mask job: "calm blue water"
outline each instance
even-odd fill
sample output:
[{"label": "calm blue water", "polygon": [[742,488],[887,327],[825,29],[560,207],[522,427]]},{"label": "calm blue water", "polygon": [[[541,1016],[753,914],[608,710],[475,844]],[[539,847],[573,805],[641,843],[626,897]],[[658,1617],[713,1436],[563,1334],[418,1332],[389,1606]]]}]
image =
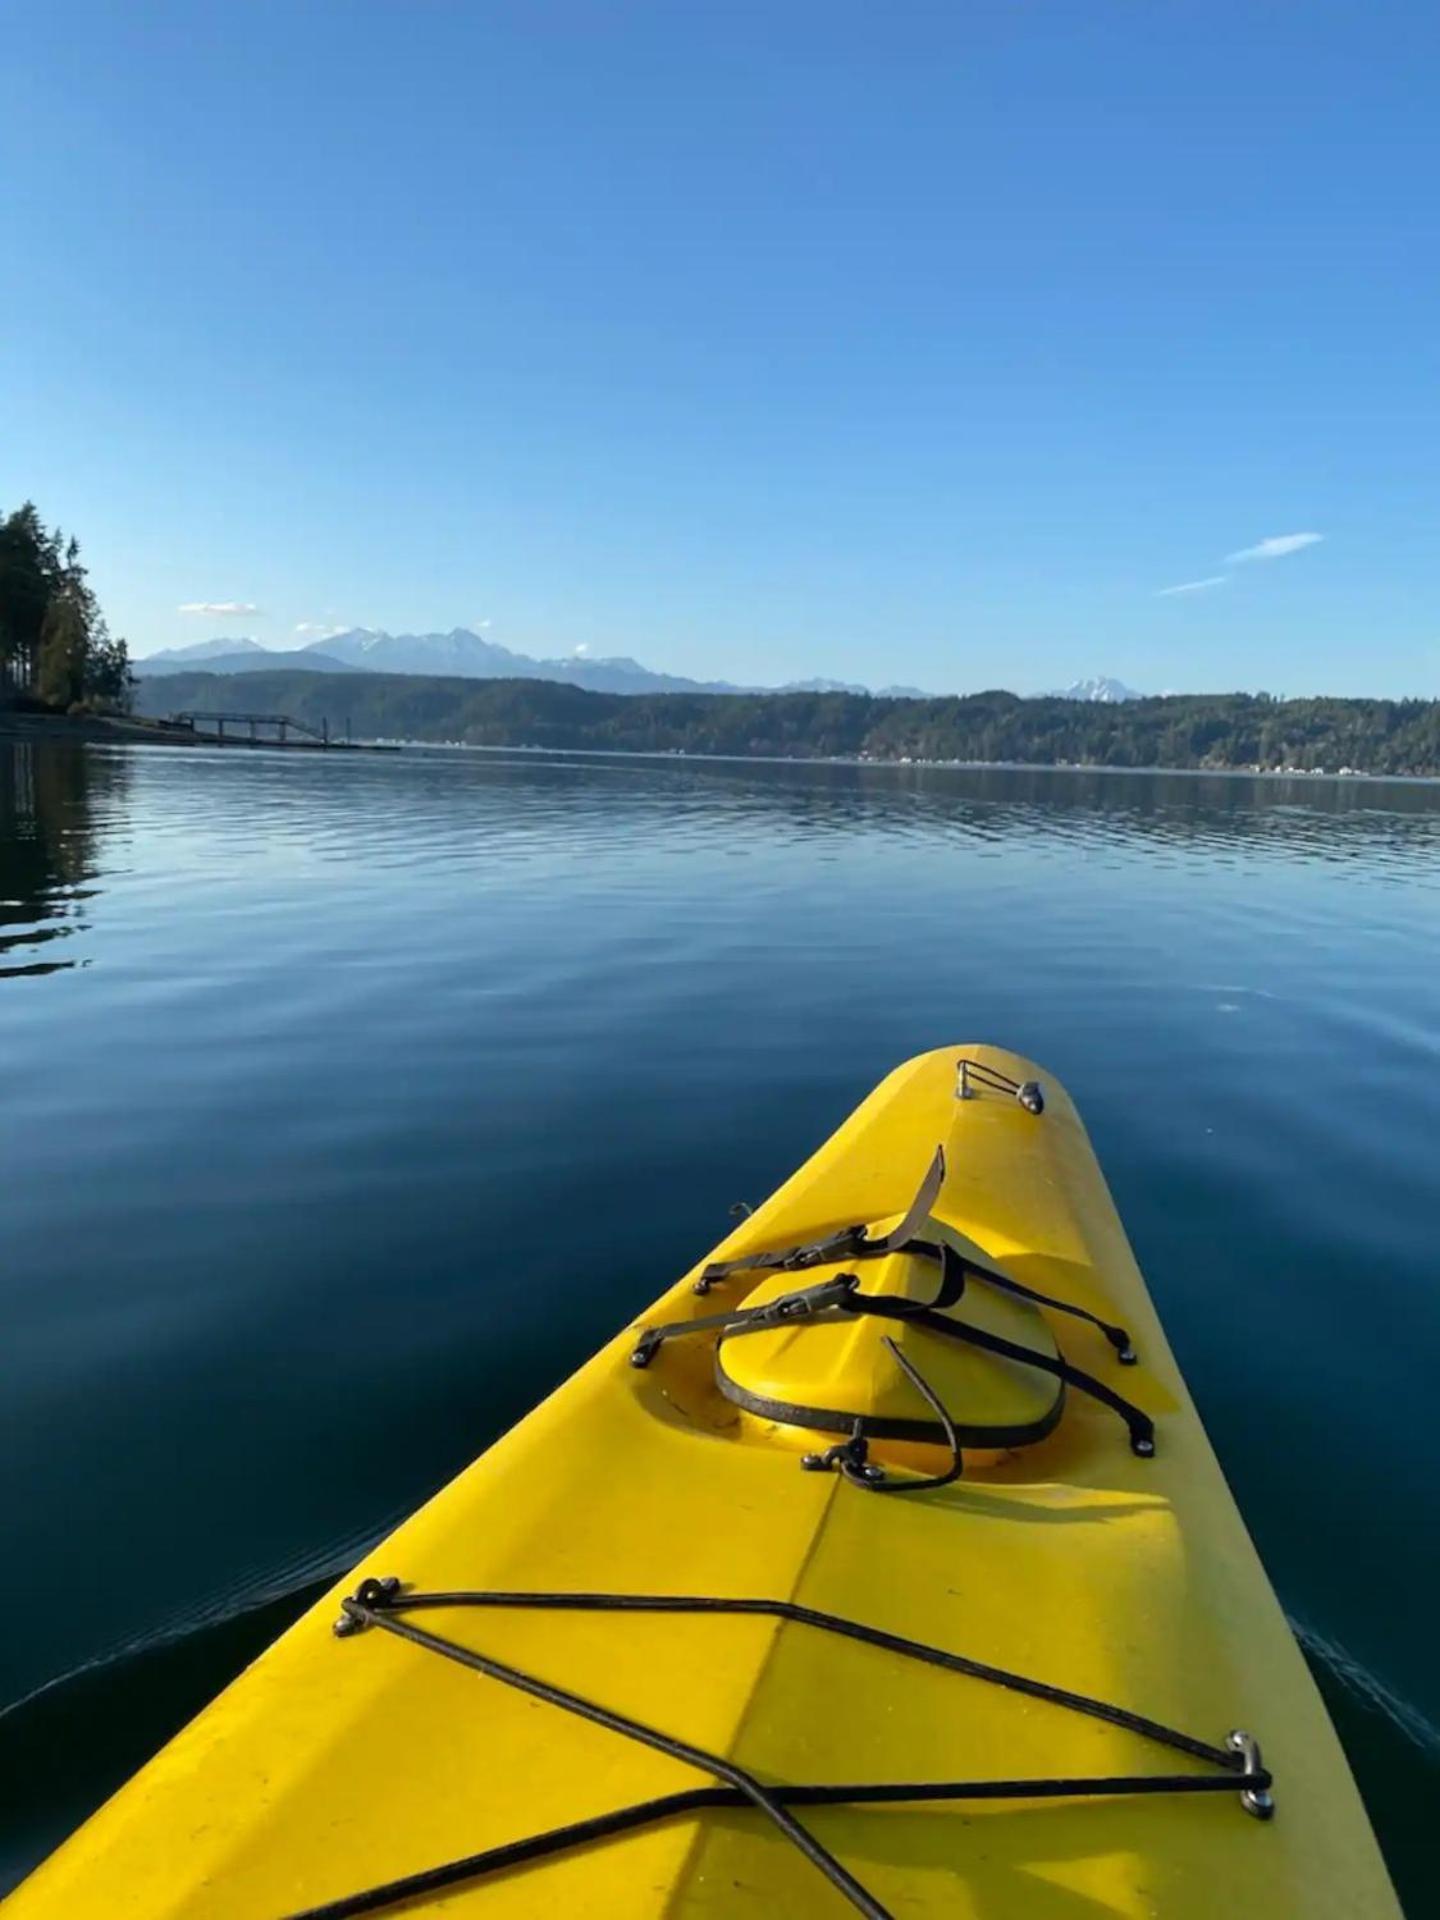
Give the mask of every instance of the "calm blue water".
[{"label": "calm blue water", "polygon": [[898,1059],[933,1045],[981,1037],[1023,1049],[1064,1077],[1081,1104],[1163,1314],[1276,1584],[1309,1647],[1414,1913],[1440,1901],[1427,1850],[1440,1744],[1435,1388],[1440,1359],[1436,1164],[1440,1130],[1440,787],[417,753],[368,756],[0,747],[0,1121],[3,1211],[0,1533],[26,1602],[0,1643],[0,1741],[19,1761],[21,1818],[0,1855],[13,1879],[266,1640],[323,1578],[433,1489],[721,1235],[730,1201],[767,1192]]}]

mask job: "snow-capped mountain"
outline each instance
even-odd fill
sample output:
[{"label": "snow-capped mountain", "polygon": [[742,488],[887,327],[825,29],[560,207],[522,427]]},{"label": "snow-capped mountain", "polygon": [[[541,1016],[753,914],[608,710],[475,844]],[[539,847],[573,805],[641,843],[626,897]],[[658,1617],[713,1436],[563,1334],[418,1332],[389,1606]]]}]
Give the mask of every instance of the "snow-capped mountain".
[{"label": "snow-capped mountain", "polygon": [[[824,679],[798,681],[776,688],[747,687],[723,681],[703,681],[653,670],[628,656],[595,657],[583,652],[552,658],[538,658],[515,652],[470,629],[456,628],[448,632],[397,634],[356,627],[321,638],[297,650],[270,649],[251,639],[217,639],[159,651],[134,662],[137,675],[148,677],[198,669],[224,673],[285,670],[365,672],[488,679],[501,678],[538,679],[577,686],[592,691],[628,694],[655,692],[818,692],[869,693],[864,686]],[[926,698],[916,688],[886,687],[882,697]]]},{"label": "snow-capped mountain", "polygon": [[145,657],[142,664],[147,667],[156,662],[174,662],[189,666],[198,661],[209,660],[218,656],[229,656],[251,653],[269,658],[270,650],[251,637],[216,637],[177,647],[163,649]]},{"label": "snow-capped mountain", "polygon": [[[604,692],[835,692],[867,694],[865,686],[820,678],[791,682],[776,688],[762,688],[721,681],[702,681],[652,670],[628,656],[596,657],[583,653],[551,658],[537,658],[517,653],[470,629],[458,628],[445,633],[398,634],[358,628],[312,642],[309,650],[365,670],[417,674],[440,674],[482,678],[513,677],[552,680]],[[887,687],[882,697],[927,698],[921,691],[906,687]]]},{"label": "snow-capped mountain", "polygon": [[292,651],[269,649],[250,639],[220,639],[179,648],[167,649],[132,661],[132,670],[140,678],[169,676],[186,672],[204,671],[219,674],[247,673],[268,670],[302,670],[320,672],[349,672],[354,670],[349,664],[310,650]]},{"label": "snow-capped mountain", "polygon": [[1111,704],[1144,698],[1142,694],[1114,678],[1102,676],[1095,676],[1078,681],[1063,689],[1053,690],[1042,697]]},{"label": "snow-capped mountain", "polygon": [[594,657],[581,653],[554,658],[536,658],[513,651],[470,629],[458,628],[445,633],[397,634],[359,628],[321,639],[306,649],[366,671],[482,678],[524,678],[563,682],[596,691],[628,693],[658,691],[731,691],[725,683],[699,681],[650,670],[628,656]]}]

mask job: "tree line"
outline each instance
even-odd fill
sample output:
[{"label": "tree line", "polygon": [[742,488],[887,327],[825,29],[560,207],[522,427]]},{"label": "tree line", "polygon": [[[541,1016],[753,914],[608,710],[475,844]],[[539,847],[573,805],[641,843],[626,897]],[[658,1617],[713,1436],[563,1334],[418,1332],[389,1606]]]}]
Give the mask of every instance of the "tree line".
[{"label": "tree line", "polygon": [[67,712],[77,709],[128,710],[132,681],[126,641],[111,636],[80,558],[79,542],[44,524],[34,504],[28,501],[0,520],[0,699]]},{"label": "tree line", "polygon": [[141,711],[158,716],[189,707],[284,711],[317,727],[327,719],[333,735],[348,724],[356,738],[452,742],[483,746],[1032,765],[1277,771],[1291,769],[1440,776],[1440,700],[1285,699],[1246,694],[1168,696],[1109,705],[996,691],[935,699],[898,699],[839,693],[614,695],[548,682],[281,670],[235,676],[189,673],[139,681]]}]

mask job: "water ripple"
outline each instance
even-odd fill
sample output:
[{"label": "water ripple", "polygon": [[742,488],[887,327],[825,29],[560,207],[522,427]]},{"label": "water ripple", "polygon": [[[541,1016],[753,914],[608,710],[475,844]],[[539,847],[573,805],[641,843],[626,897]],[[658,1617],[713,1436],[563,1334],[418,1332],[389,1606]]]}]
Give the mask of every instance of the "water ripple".
[{"label": "water ripple", "polygon": [[[0,1047],[6,1188],[0,1519],[11,1555],[51,1596],[27,1621],[7,1685],[42,1740],[48,1685],[160,1647],[201,1643],[344,1562],[385,1514],[408,1511],[721,1234],[730,1201],[769,1190],[897,1059],[952,1039],[993,1036],[1043,1059],[1075,1088],[1206,1420],[1279,1587],[1326,1630],[1308,1639],[1318,1665],[1376,1708],[1343,1729],[1378,1806],[1433,1747],[1440,1663],[1426,1619],[1377,1616],[1376,1563],[1388,1594],[1440,1587],[1440,1540],[1415,1520],[1433,1505],[1440,1304],[1433,1273],[1433,1140],[1440,1135],[1440,788],[1412,785],[432,752],[371,756],[29,749],[0,751]],[[52,1724],[95,1736],[105,1701],[77,1681]],[[1383,1468],[1347,1435],[1386,1434]],[[354,1444],[383,1409],[386,1446]]]}]

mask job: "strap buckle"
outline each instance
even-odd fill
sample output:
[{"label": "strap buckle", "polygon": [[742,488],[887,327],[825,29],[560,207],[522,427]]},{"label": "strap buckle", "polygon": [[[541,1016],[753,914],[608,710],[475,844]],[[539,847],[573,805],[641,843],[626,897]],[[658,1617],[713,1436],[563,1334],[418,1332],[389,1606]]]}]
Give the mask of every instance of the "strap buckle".
[{"label": "strap buckle", "polygon": [[630,1355],[631,1365],[641,1370],[647,1367],[660,1347],[670,1338],[700,1332],[715,1332],[722,1340],[728,1333],[755,1331],[811,1318],[830,1307],[842,1304],[859,1287],[858,1275],[846,1273],[784,1295],[771,1302],[755,1308],[738,1307],[729,1312],[642,1330]]},{"label": "strap buckle", "polygon": [[787,1294],[757,1308],[742,1311],[745,1317],[740,1323],[746,1330],[761,1329],[795,1320],[808,1319],[830,1307],[841,1303],[859,1287],[859,1275],[846,1273]]}]

